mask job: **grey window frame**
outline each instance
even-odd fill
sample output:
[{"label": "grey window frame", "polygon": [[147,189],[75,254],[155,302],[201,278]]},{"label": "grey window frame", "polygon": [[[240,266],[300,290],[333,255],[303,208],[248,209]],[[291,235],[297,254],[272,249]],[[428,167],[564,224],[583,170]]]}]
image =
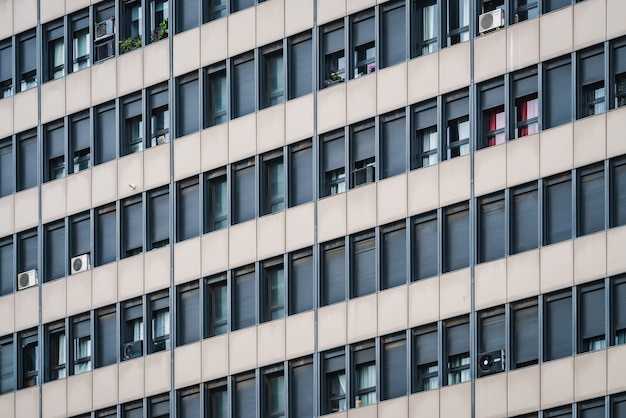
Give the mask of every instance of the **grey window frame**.
[{"label": "grey window frame", "polygon": [[176,102],[174,108],[176,112],[175,118],[176,126],[176,138],[182,137],[199,131],[201,123],[201,111],[202,107],[201,100],[200,80],[197,70],[176,78]]},{"label": "grey window frame", "polygon": [[[348,385],[348,377],[346,374],[345,350],[343,348],[321,354],[322,371],[321,376],[321,394],[322,399],[321,404],[322,414],[326,414],[336,412],[343,411],[348,409],[348,398],[349,394]],[[336,379],[340,380],[340,376],[344,376],[345,388],[344,393],[339,392],[335,393],[332,392],[333,386],[332,382]]]},{"label": "grey window frame", "polygon": [[[223,273],[205,279],[205,311],[206,323],[205,337],[211,337],[224,334],[229,331],[229,313],[230,309],[229,302],[229,288],[228,284],[227,273]],[[218,315],[217,310],[221,307],[223,311]],[[218,304],[218,299],[222,299],[219,303]]]},{"label": "grey window frame", "polygon": [[379,16],[380,55],[379,62],[381,68],[388,67],[407,60],[407,33],[406,29],[407,19],[407,9],[405,0],[393,1],[381,5],[378,10]]},{"label": "grey window frame", "polygon": [[[535,65],[516,72],[509,75],[510,85],[510,110],[507,121],[509,122],[510,128],[508,135],[509,139],[515,139],[534,134],[540,132],[542,121],[542,102],[539,95],[539,76],[537,66]],[[523,110],[522,105],[527,105],[536,100],[537,104],[537,116],[528,116],[528,109]],[[524,111],[527,115],[523,115]]]},{"label": "grey window frame", "polygon": [[15,155],[13,142],[13,138],[11,137],[0,140],[0,198],[8,195],[14,193],[15,189],[15,181],[16,177],[15,168]]},{"label": "grey window frame", "polygon": [[15,92],[14,85],[14,62],[15,60],[14,55],[13,38],[11,37],[0,42],[0,98],[4,98],[12,96]]},{"label": "grey window frame", "polygon": [[[120,357],[121,361],[132,359],[143,356],[146,337],[146,321],[144,321],[144,305],[142,296],[121,303],[121,324],[120,335],[121,339],[120,343]],[[126,351],[128,346],[132,346],[133,350]],[[140,335],[136,335],[136,329],[137,327]]]},{"label": "grey window frame", "polygon": [[[141,91],[127,96],[121,99],[121,115],[120,138],[121,142],[120,147],[120,156],[123,156],[142,151],[145,149],[145,128],[144,119],[143,100]],[[138,132],[134,131],[138,128]],[[134,136],[135,133],[139,136]]]},{"label": "grey window frame", "polygon": [[610,218],[610,227],[614,227],[626,224],[626,158],[616,158],[609,161],[610,172],[609,176],[609,202],[610,206],[609,210]]},{"label": "grey window frame", "polygon": [[[510,221],[509,228],[509,254],[511,255],[539,247],[539,190],[536,182],[532,182],[509,189],[509,217]],[[534,208],[534,212],[529,214],[529,210],[526,206],[527,202]],[[531,224],[526,225],[527,221]],[[530,200],[534,197],[534,201]]]},{"label": "grey window frame", "polygon": [[[260,60],[259,77],[259,85],[260,109],[267,108],[282,103],[286,101],[287,85],[287,80],[288,72],[286,68],[285,52],[283,41],[279,41],[259,49]],[[276,65],[276,74],[272,74],[272,64],[274,61]],[[271,89],[275,78],[276,89]]]},{"label": "grey window frame", "polygon": [[340,129],[320,136],[319,143],[321,149],[320,156],[320,165],[322,168],[320,171],[320,197],[324,197],[333,195],[344,192],[347,188],[346,168],[346,149],[345,134],[343,129]]},{"label": "grey window frame", "polygon": [[[283,263],[283,257],[280,257],[264,262],[262,266],[262,304],[261,302],[262,313],[261,322],[270,321],[282,318],[287,315],[287,283],[286,270]],[[277,279],[278,288],[276,292],[273,291],[273,279]],[[282,283],[280,283],[281,279],[282,274]]]},{"label": "grey window frame", "polygon": [[[45,24],[45,26],[42,31],[44,35],[43,55],[44,65],[44,73],[43,82],[48,81],[62,77],[67,73],[65,72],[66,64],[65,33],[65,28],[63,18]],[[61,64],[55,65],[55,57],[57,44],[60,40],[62,48]]]},{"label": "grey window frame", "polygon": [[144,201],[142,193],[125,199],[121,201],[120,250],[120,258],[124,258],[143,253],[145,248],[144,243]]},{"label": "grey window frame", "polygon": [[38,234],[37,229],[32,229],[19,233],[17,236],[17,268],[18,274],[27,271],[34,269],[38,269],[38,255],[39,251]]},{"label": "grey window frame", "polygon": [[[71,340],[69,364],[70,364],[70,375],[75,375],[85,373],[94,370],[93,342],[94,343],[91,332],[91,318],[90,313],[86,313],[75,316],[71,320]],[[79,357],[80,354],[78,348],[86,338],[87,339],[87,343],[90,347],[89,349],[91,354]],[[81,370],[77,369],[82,365],[86,365],[86,370]]]},{"label": "grey window frame", "polygon": [[[229,223],[229,207],[230,197],[228,183],[227,169],[224,167],[210,171],[206,175],[206,179],[204,207],[205,217],[204,231],[205,233],[214,231],[228,227]],[[217,216],[218,208],[218,197],[222,197],[222,203],[225,208],[223,215]]]},{"label": "grey window frame", "polygon": [[[577,64],[577,101],[578,105],[577,114],[578,119],[606,112],[608,108],[608,103],[607,84],[605,81],[605,57],[604,44],[599,46],[593,47],[582,50],[576,53],[578,61]],[[594,95],[601,89],[601,98]],[[591,98],[590,93],[594,93]]]},{"label": "grey window frame", "polygon": [[[480,113],[479,116],[480,135],[476,144],[475,149],[481,149],[502,144],[507,141],[507,123],[507,110],[506,106],[504,77],[502,76],[480,84],[478,88],[478,96]],[[498,119],[498,114],[502,114],[502,127],[497,127]],[[495,117],[496,125],[492,130],[490,118]],[[490,139],[493,138],[493,143]]]},{"label": "grey window frame", "polygon": [[[375,72],[378,64],[377,59],[376,16],[374,7],[354,14],[350,16],[350,49],[351,53],[348,59],[349,65],[351,69],[349,79],[358,78],[369,73]],[[369,57],[368,53],[373,50],[374,54],[373,58]]]},{"label": "grey window frame", "polygon": [[380,115],[379,152],[379,158],[382,166],[379,170],[379,177],[382,179],[405,173],[407,170],[407,134],[406,113],[405,109],[399,109],[381,116]]},{"label": "grey window frame", "polygon": [[409,371],[410,367],[407,354],[408,344],[406,332],[402,331],[392,335],[386,336],[381,338],[381,370],[380,385],[381,401],[395,398],[407,395],[408,391]]},{"label": "grey window frame", "polygon": [[470,206],[468,202],[462,202],[443,209],[443,238],[442,236],[443,244],[443,272],[449,272],[460,269],[467,268],[470,264],[470,247],[469,243],[470,237],[470,221],[472,217],[470,212]]},{"label": "grey window frame", "polygon": [[178,411],[178,416],[181,418],[193,418],[201,416],[201,397],[200,388],[197,384],[193,386],[177,390]]},{"label": "grey window frame", "polygon": [[477,236],[478,263],[488,262],[505,257],[506,253],[506,239],[507,235],[506,220],[506,200],[504,192],[498,192],[478,198],[477,202],[478,215],[476,232]]},{"label": "grey window frame", "polygon": [[170,209],[169,188],[167,186],[147,192],[147,211],[146,215],[147,219],[147,251],[163,247],[170,244],[170,230],[169,226],[170,216]]},{"label": "grey window frame", "polygon": [[77,173],[92,166],[91,128],[91,112],[88,110],[74,114],[68,118],[69,125],[68,136],[69,149],[68,154],[68,173]]},{"label": "grey window frame", "polygon": [[470,340],[470,322],[468,317],[464,316],[445,321],[443,325],[444,333],[444,369],[442,372],[443,385],[451,385],[466,382],[472,379],[471,371]]},{"label": "grey window frame", "polygon": [[255,71],[256,67],[255,58],[255,51],[251,51],[232,58],[230,62],[232,66],[231,73],[231,119],[235,119],[255,112],[257,108],[256,103],[256,90]]},{"label": "grey window frame", "polygon": [[45,152],[43,171],[44,169],[44,181],[50,181],[61,178],[66,176],[68,172],[67,162],[66,129],[64,119],[59,120],[45,125],[44,130],[44,154]]},{"label": "grey window frame", "polygon": [[409,259],[409,254],[407,250],[407,224],[404,220],[398,222],[380,227],[380,277],[380,289],[383,290],[402,285],[407,283],[407,278],[411,275],[407,275],[408,268],[407,263]]},{"label": "grey window frame", "polygon": [[[287,406],[287,388],[284,368],[282,364],[278,364],[278,365],[267,367],[262,370],[261,407],[260,415],[264,418],[283,418],[286,416]],[[275,399],[280,400],[281,396],[272,392],[275,390],[281,391],[281,385],[282,387],[282,405],[277,402],[273,405]]]},{"label": "grey window frame", "polygon": [[[45,382],[57,380],[67,377],[67,361],[68,345],[65,320],[60,320],[45,326],[45,337],[46,357],[44,361],[46,366],[44,372]],[[63,353],[65,358],[61,358]]]},{"label": "grey window frame", "polygon": [[16,75],[19,81],[20,91],[24,91],[35,87],[39,84],[37,68],[37,37],[35,29],[21,33],[16,36],[17,47],[16,68]]},{"label": "grey window frame", "polygon": [[540,356],[539,344],[540,320],[540,308],[536,297],[511,304],[510,313],[510,362],[509,360],[510,369],[516,369],[533,365],[538,363]]},{"label": "grey window frame", "polygon": [[44,262],[45,266],[44,273],[44,282],[50,281],[61,278],[67,275],[67,270],[68,260],[66,246],[66,240],[67,236],[66,229],[65,220],[61,220],[45,225],[44,232]]},{"label": "grey window frame", "polygon": [[233,225],[251,220],[257,216],[256,208],[257,195],[258,191],[256,186],[257,182],[257,178],[255,158],[251,158],[246,160],[231,164],[231,201],[231,210],[232,218],[231,222]]},{"label": "grey window frame", "polygon": [[95,164],[102,164],[114,160],[117,155],[117,130],[116,126],[117,120],[116,102],[109,102],[95,108],[94,118],[95,130],[94,134]]},{"label": "grey window frame", "polygon": [[0,338],[0,346],[3,350],[0,350],[0,392],[2,394],[14,391],[16,387],[16,362],[15,353],[16,347],[14,343],[14,336],[11,334]]},{"label": "grey window frame", "polygon": [[[331,242],[320,244],[321,265],[320,272],[320,307],[340,302],[345,301],[347,296],[346,287],[346,264],[348,261],[345,252],[345,240],[342,238]],[[329,261],[331,255],[334,257]]]},{"label": "grey window frame", "polygon": [[314,309],[315,305],[315,289],[314,256],[312,248],[309,248],[289,254],[289,269],[287,273],[287,281],[288,297],[287,302],[289,315],[300,313]]},{"label": "grey window frame", "polygon": [[350,188],[355,188],[359,186],[371,183],[376,181],[378,173],[377,164],[377,148],[376,144],[377,138],[376,130],[377,126],[374,118],[366,121],[355,124],[350,127],[350,141],[349,146],[350,154]]},{"label": "grey window frame", "polygon": [[351,265],[350,296],[352,298],[363,296],[377,292],[377,284],[378,278],[377,269],[378,265],[377,256],[377,244],[376,235],[374,230],[370,230],[362,233],[356,234],[350,237],[350,261]]},{"label": "grey window frame", "polygon": [[226,379],[221,379],[221,380],[205,383],[205,401],[204,406],[205,414],[215,418],[228,418],[230,409],[229,394],[229,387]]},{"label": "grey window frame", "polygon": [[[95,241],[94,245],[95,253],[95,266],[101,265],[116,261],[118,252],[117,247],[117,207],[115,202],[107,205],[100,207],[95,210],[95,226],[94,231]],[[106,217],[105,221],[102,217]]]},{"label": "grey window frame", "polygon": [[[441,136],[439,134],[440,129],[438,122],[438,108],[437,99],[433,99],[417,104],[412,107],[411,153],[411,162],[410,169],[412,170],[437,164],[442,159],[439,157],[440,151]],[[430,147],[432,140],[432,135],[435,135],[435,148]],[[425,150],[424,143],[427,139],[429,143],[429,149]],[[428,159],[428,165],[424,164],[425,159]],[[434,158],[434,161],[430,161]]]},{"label": "grey window frame", "polygon": [[412,368],[412,393],[436,389],[440,386],[441,378],[441,365],[439,345],[441,345],[438,326],[436,323],[417,328],[412,331],[412,344],[411,348]]},{"label": "grey window frame", "polygon": [[[259,158],[261,163],[261,177],[260,192],[261,208],[260,215],[266,215],[284,210],[286,206],[286,196],[288,177],[286,173],[285,161],[282,148],[274,151],[264,154]],[[277,191],[276,195],[272,194],[275,188]]]},{"label": "grey window frame", "polygon": [[314,388],[314,369],[312,357],[306,357],[289,361],[289,373],[287,378],[289,379],[288,392],[289,416],[297,418],[305,418],[314,415],[315,405],[316,400]]},{"label": "grey window frame", "polygon": [[176,347],[183,345],[190,344],[198,341],[202,338],[201,327],[201,294],[198,280],[193,281],[177,287],[176,295],[177,299],[176,310]]},{"label": "grey window frame", "polygon": [[[377,364],[377,345],[375,339],[351,345],[351,366],[350,371],[351,381],[347,384],[351,389],[350,408],[357,408],[361,406],[373,405],[379,402],[378,390],[380,382]],[[373,386],[360,387],[360,381],[359,377],[361,369],[369,369],[373,367],[375,375],[375,381]],[[364,400],[372,402],[369,403],[363,402]]]},{"label": "grey window frame", "polygon": [[[230,93],[229,84],[229,76],[230,76],[226,62],[221,62],[207,67],[205,71],[206,82],[204,99],[205,103],[205,119],[204,126],[205,128],[218,125],[229,121],[229,97]],[[218,110],[217,105],[219,101],[225,100],[223,107]],[[218,100],[220,93],[223,96]]]},{"label": "grey window frame", "polygon": [[[543,361],[552,361],[575,354],[573,338],[574,333],[572,316],[574,312],[571,289],[568,289],[563,291],[557,292],[544,296],[543,330],[544,334],[543,343],[544,346]],[[560,347],[556,344],[560,341]]]},{"label": "grey window frame", "polygon": [[233,331],[248,327],[254,326],[257,322],[257,280],[256,269],[254,265],[251,265],[237,269],[233,273],[232,279],[234,284],[232,290],[232,312],[231,317],[232,323],[231,327]]},{"label": "grey window frame", "polygon": [[602,280],[577,287],[578,293],[577,309],[578,319],[577,323],[578,327],[577,332],[577,352],[580,353],[602,349],[608,347],[608,340],[605,326],[607,321],[606,294],[604,280]]},{"label": "grey window frame", "polygon": [[313,141],[308,139],[289,146],[289,158],[287,162],[287,169],[289,174],[287,180],[287,187],[289,207],[292,207],[312,201],[314,198],[314,174],[315,170],[314,165],[314,160]]},{"label": "grey window frame", "polygon": [[118,343],[119,337],[117,329],[118,318],[116,305],[111,305],[94,311],[94,317],[95,325],[94,329],[96,342],[94,347],[95,368],[102,367],[114,364],[118,361],[119,356]]},{"label": "grey window frame", "polygon": [[[321,89],[346,80],[347,76],[347,59],[345,49],[346,44],[344,18],[325,25],[319,28],[320,48],[320,73],[319,88]],[[340,66],[343,59],[343,67]],[[331,76],[335,73],[335,77]]]},{"label": "grey window frame", "polygon": [[148,89],[146,96],[148,111],[146,121],[147,130],[146,139],[151,138],[147,143],[147,147],[153,147],[170,142],[170,118],[169,91],[167,83],[162,83]]},{"label": "grey window frame", "polygon": [[572,64],[570,54],[547,62],[543,63],[543,86],[541,98],[543,115],[542,122],[542,129],[547,129],[559,126],[566,123],[572,122],[574,118],[574,94],[572,83]]},{"label": "grey window frame", "polygon": [[257,398],[257,385],[255,371],[234,376],[232,379],[233,392],[233,397],[232,401],[233,411],[231,411],[231,416],[239,418],[247,418],[256,416],[257,407],[258,403]]},{"label": "grey window frame", "polygon": [[[506,370],[506,322],[505,306],[499,306],[482,311],[477,314],[478,323],[477,330],[478,334],[477,343],[477,364],[476,373],[478,377]],[[505,354],[499,359],[493,358],[505,363],[498,365],[486,365],[487,369],[483,369],[481,361],[484,354],[488,354],[500,350]]]},{"label": "grey window frame", "polygon": [[626,276],[621,275],[616,277],[611,278],[610,283],[610,303],[611,335],[608,337],[611,345],[625,344],[626,342]]},{"label": "grey window frame", "polygon": [[[149,354],[171,349],[172,321],[172,317],[170,309],[170,304],[169,291],[168,289],[149,295],[148,300],[148,305],[146,325],[146,330],[148,338],[147,350]],[[167,333],[162,335],[157,335],[156,326],[156,321],[159,315],[164,313],[167,315],[168,323]]]},{"label": "grey window frame", "polygon": [[18,389],[22,389],[39,385],[40,381],[39,357],[41,352],[40,348],[38,330],[35,328],[30,330],[20,332],[18,335],[19,344],[18,363],[19,370],[18,381]]},{"label": "grey window frame", "polygon": [[[570,172],[566,172],[548,178],[543,181],[543,244],[547,245],[556,243],[573,238],[573,231],[574,207],[573,202],[572,177]],[[569,205],[569,214],[564,209],[563,205]],[[556,200],[559,196],[556,192],[565,193],[565,195]]]},{"label": "grey window frame", "polygon": [[96,63],[96,62],[111,58],[116,56],[116,34],[115,15],[116,13],[114,1],[98,3],[92,10],[92,17],[94,17],[94,33],[96,30],[96,26],[99,22],[106,26],[106,35],[98,38],[95,33],[93,37],[93,62]]},{"label": "grey window frame", "polygon": [[15,270],[15,247],[13,236],[10,236],[0,239],[0,295],[4,295],[12,293],[14,290],[16,273]]},{"label": "grey window frame", "polygon": [[178,242],[199,236],[202,230],[201,207],[201,185],[198,175],[176,182],[177,199],[176,234],[176,241]]},{"label": "grey window frame", "polygon": [[604,230],[607,224],[605,220],[605,167],[603,163],[599,163],[577,169],[577,185],[578,189],[576,194],[577,202],[576,212],[577,218],[577,236],[580,236],[597,232]]},{"label": "grey window frame", "polygon": [[[89,9],[85,9],[71,15],[69,19],[70,33],[68,40],[72,42],[71,49],[68,44],[68,48],[69,58],[67,66],[67,72],[70,73],[70,62],[72,63],[71,72],[76,72],[81,70],[90,66],[91,60],[91,40],[89,24]],[[86,38],[86,53],[79,56],[77,49],[78,40],[81,36]]]},{"label": "grey window frame", "polygon": [[38,142],[36,130],[31,130],[17,135],[16,141],[17,141],[17,191],[28,189],[36,186],[39,182],[39,176],[37,168],[38,166]]},{"label": "grey window frame", "polygon": [[311,30],[289,37],[287,41],[287,60],[288,64],[287,81],[288,99],[292,99],[309,94],[313,91],[314,78],[313,49],[314,48],[312,35],[312,31]]}]

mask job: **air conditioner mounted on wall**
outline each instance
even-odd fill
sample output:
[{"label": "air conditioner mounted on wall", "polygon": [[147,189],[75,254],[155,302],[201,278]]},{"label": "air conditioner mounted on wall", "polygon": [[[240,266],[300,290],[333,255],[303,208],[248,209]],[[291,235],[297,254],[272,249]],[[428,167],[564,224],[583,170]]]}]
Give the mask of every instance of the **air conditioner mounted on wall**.
[{"label": "air conditioner mounted on wall", "polygon": [[493,351],[480,354],[478,361],[478,370],[480,376],[500,372],[505,370],[505,355],[504,350],[497,350]]},{"label": "air conditioner mounted on wall", "polygon": [[479,33],[481,34],[489,32],[495,30],[504,26],[504,13],[503,9],[497,8],[496,9],[485,13],[479,16]]},{"label": "air conditioner mounted on wall", "polygon": [[18,290],[26,289],[38,285],[38,277],[36,268],[31,270],[27,271],[18,274],[17,277],[18,286]]},{"label": "air conditioner mounted on wall", "polygon": [[87,253],[71,258],[71,274],[73,274],[89,270],[91,266],[90,265],[90,255]]}]

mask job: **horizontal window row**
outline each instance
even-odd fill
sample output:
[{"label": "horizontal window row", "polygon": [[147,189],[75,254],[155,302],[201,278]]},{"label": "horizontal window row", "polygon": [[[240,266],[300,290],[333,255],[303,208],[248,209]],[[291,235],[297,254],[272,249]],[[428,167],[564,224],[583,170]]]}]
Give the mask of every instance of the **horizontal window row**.
[{"label": "horizontal window row", "polygon": [[[626,394],[622,393],[618,393],[610,396],[588,400],[581,402],[577,402],[573,404],[560,406],[542,411],[542,417],[547,418],[571,418],[575,417],[582,418],[602,418],[606,417],[615,418],[621,418],[626,416]],[[513,417],[516,418],[539,418],[539,412]]]},{"label": "horizontal window row", "polygon": [[147,398],[135,400],[121,405],[116,405],[92,412],[82,414],[73,416],[72,418],[142,418],[146,417],[151,418],[168,418],[176,415],[170,415],[172,410],[170,397],[170,393],[164,393]]}]

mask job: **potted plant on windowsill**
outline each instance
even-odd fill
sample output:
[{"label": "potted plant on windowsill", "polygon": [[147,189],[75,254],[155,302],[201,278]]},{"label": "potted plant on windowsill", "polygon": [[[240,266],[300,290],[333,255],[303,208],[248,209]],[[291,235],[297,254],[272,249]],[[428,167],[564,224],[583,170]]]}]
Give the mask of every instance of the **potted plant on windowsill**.
[{"label": "potted plant on windowsill", "polygon": [[328,79],[324,80],[324,86],[327,87],[343,82],[344,80],[340,75],[334,72],[331,72]]},{"label": "potted plant on windowsill", "polygon": [[165,19],[160,23],[158,28],[154,30],[154,31],[151,36],[151,41],[154,42],[168,37],[168,19]]},{"label": "potted plant on windowsill", "polygon": [[125,53],[141,47],[142,45],[142,40],[141,35],[135,35],[137,36],[132,36],[121,41],[120,42],[120,48],[122,53]]}]

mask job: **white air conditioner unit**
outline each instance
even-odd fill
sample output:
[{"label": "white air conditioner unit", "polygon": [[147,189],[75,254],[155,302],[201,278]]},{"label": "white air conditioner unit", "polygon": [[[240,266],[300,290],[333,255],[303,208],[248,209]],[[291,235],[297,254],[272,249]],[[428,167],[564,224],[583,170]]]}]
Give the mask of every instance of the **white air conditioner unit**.
[{"label": "white air conditioner unit", "polygon": [[95,24],[95,35],[94,39],[97,41],[101,39],[114,34],[114,19],[112,18],[104,21],[99,22]]},{"label": "white air conditioner unit", "polygon": [[18,274],[17,278],[18,286],[18,290],[26,289],[38,285],[38,277],[36,268],[28,271],[24,272]]},{"label": "white air conditioner unit", "polygon": [[481,34],[489,32],[495,30],[504,26],[504,13],[503,9],[497,8],[497,9],[490,11],[479,16],[479,33]]},{"label": "white air conditioner unit", "polygon": [[139,340],[133,342],[125,343],[123,347],[123,356],[124,360],[133,359],[142,355],[143,340]]},{"label": "white air conditioner unit", "polygon": [[496,350],[489,352],[480,354],[478,362],[478,370],[480,376],[500,372],[505,370],[505,354],[504,350]]},{"label": "white air conditioner unit", "polygon": [[73,274],[89,270],[91,266],[90,265],[90,255],[87,253],[71,258],[71,274]]}]

